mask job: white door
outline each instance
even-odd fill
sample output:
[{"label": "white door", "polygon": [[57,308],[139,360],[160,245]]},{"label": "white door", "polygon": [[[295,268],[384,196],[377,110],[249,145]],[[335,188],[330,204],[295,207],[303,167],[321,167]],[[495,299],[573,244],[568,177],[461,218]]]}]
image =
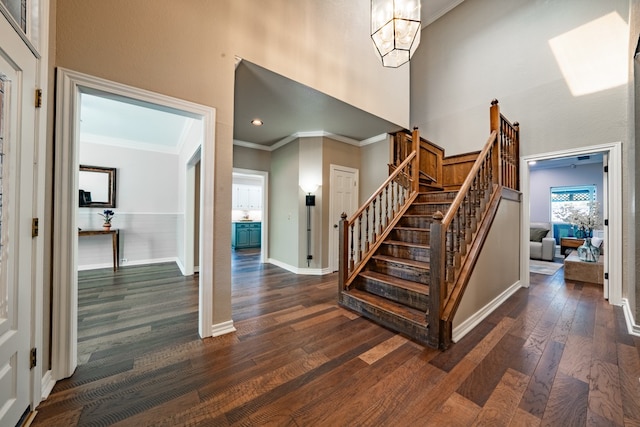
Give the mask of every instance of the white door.
[{"label": "white door", "polygon": [[1,147],[0,166],[0,388],[0,425],[14,426],[29,406],[31,390],[30,363],[32,273],[32,247],[31,224],[34,188],[34,143],[35,113],[34,101],[36,60],[4,18],[0,15],[0,78],[2,90],[0,105],[0,143]]},{"label": "white door", "polygon": [[358,208],[358,170],[356,169],[334,165],[330,165],[330,227],[329,250],[329,267],[332,272],[338,270],[338,258],[339,254],[338,247],[339,241],[338,230],[338,225],[342,212],[346,213],[349,218]]}]

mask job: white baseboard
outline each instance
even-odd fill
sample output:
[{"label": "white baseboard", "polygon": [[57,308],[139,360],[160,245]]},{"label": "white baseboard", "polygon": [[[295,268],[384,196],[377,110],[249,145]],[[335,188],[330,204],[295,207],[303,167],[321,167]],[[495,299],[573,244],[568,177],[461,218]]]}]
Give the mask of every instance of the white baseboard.
[{"label": "white baseboard", "polygon": [[269,258],[268,263],[272,264],[291,272],[295,274],[304,275],[324,275],[332,273],[329,268],[302,268],[290,265],[282,262],[273,258]]},{"label": "white baseboard", "polygon": [[513,284],[485,306],[475,313],[462,323],[453,329],[452,334],[452,341],[457,342],[462,338],[511,296],[519,289],[522,287],[522,282],[519,280]]},{"label": "white baseboard", "polygon": [[629,302],[627,298],[622,298],[622,306],[629,334],[637,336],[640,336],[640,325],[637,324],[634,318]]},{"label": "white baseboard", "polygon": [[211,330],[211,337],[221,336],[222,335],[234,332],[236,331],[236,329],[233,324],[233,320],[228,321],[212,325]]},{"label": "white baseboard", "polygon": [[48,370],[43,376],[41,382],[41,394],[42,392],[41,400],[43,400],[47,399],[49,395],[56,383],[56,382],[53,378],[51,372],[51,370]]},{"label": "white baseboard", "polygon": [[[170,262],[176,262],[180,268],[177,257],[169,257],[167,258],[162,258],[141,260],[129,261],[124,264],[120,263],[119,267],[123,267],[141,265],[161,263]],[[92,270],[99,269],[109,268],[113,268],[113,263],[105,263],[101,264],[78,265],[78,271]]]}]

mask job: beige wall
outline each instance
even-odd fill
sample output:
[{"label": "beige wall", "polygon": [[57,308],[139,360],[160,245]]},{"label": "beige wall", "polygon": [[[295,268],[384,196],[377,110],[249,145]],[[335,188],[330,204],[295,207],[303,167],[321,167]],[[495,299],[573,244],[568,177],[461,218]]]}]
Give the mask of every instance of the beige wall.
[{"label": "beige wall", "polygon": [[502,199],[499,206],[495,219],[471,277],[453,322],[454,329],[467,320],[491,302],[511,286],[519,282],[520,268],[520,227],[521,203]]},{"label": "beige wall", "polygon": [[231,193],[234,73],[235,55],[318,90],[392,122],[409,126],[409,68],[394,70],[382,68],[371,49],[368,18],[369,0],[338,1],[222,0],[186,0],[179,2],[167,0],[115,0],[107,2],[100,0],[59,0],[57,4],[55,27],[56,54],[50,59],[58,66],[216,108],[216,138],[215,165],[203,165],[203,169],[214,167],[215,181],[214,218],[214,255],[210,262],[215,273],[213,324],[224,322],[231,318],[230,293],[230,251]]}]

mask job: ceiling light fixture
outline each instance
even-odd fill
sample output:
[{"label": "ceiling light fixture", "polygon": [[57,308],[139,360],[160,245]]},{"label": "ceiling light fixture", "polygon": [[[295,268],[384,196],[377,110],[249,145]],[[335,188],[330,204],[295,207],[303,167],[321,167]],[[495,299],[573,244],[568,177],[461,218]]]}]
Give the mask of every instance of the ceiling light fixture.
[{"label": "ceiling light fixture", "polygon": [[256,119],[258,118],[251,120],[251,124],[255,126],[261,126],[263,125],[263,121],[260,119]]},{"label": "ceiling light fixture", "polygon": [[408,62],[413,55],[420,42],[420,32],[421,28],[420,17],[420,0],[371,0],[371,35],[376,51],[381,57],[383,66],[387,67],[396,68]]}]

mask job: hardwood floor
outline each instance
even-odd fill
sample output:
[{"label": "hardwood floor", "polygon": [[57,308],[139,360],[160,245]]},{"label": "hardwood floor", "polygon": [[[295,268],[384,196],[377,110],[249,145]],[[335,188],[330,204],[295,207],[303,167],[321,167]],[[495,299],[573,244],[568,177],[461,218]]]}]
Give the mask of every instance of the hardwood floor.
[{"label": "hardwood floor", "polygon": [[181,426],[185,425],[210,426],[360,426],[446,425],[545,426],[640,426],[640,338],[627,335],[622,310],[603,301],[601,286],[564,281],[561,268],[554,276],[531,274],[531,288],[522,289],[458,343],[444,353],[422,347],[336,305],[336,276],[297,276],[272,265],[259,264],[257,253],[238,251],[233,256],[233,316],[237,333],[203,340],[197,338],[197,280],[182,277],[174,264],[123,268],[115,274],[109,270],[80,273],[79,310],[79,367],[71,378],[58,382],[49,398],[40,405],[33,426]]}]

